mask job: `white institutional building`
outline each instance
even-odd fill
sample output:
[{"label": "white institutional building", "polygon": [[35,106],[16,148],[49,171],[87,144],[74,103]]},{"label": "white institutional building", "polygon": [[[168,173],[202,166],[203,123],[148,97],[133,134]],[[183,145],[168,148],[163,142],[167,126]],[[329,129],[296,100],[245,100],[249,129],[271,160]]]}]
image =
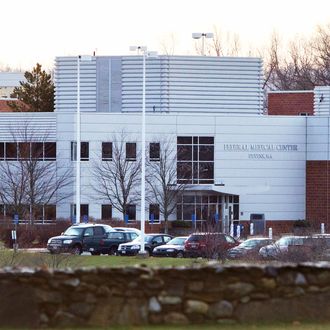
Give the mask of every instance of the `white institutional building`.
[{"label": "white institutional building", "polygon": [[[264,100],[262,62],[260,58],[244,58],[197,56],[161,56],[146,59],[146,134],[147,150],[151,144],[161,149],[161,142],[170,139],[177,154],[177,180],[188,185],[177,204],[176,212],[171,215],[171,219],[205,221],[215,219],[221,221],[225,229],[232,221],[243,223],[258,222],[258,226],[273,225],[306,219],[307,166],[315,161],[329,161],[329,109],[321,111],[314,116],[271,116],[264,112]],[[77,107],[80,107],[81,141],[81,216],[98,219],[113,218],[122,218],[121,214],[112,207],[107,199],[97,195],[93,187],[95,181],[93,170],[94,163],[111,160],[105,158],[106,148],[114,141],[114,137],[123,136],[132,162],[141,149],[142,69],[142,56],[99,56],[80,59],[79,75],[77,57],[56,57],[55,76],[55,113],[0,113],[0,141],[3,146],[2,159],[6,162],[6,145],[13,142],[9,129],[27,123],[41,135],[47,133],[45,142],[56,144],[56,159],[42,161],[56,161],[58,173],[70,167],[74,177],[76,163],[74,153],[76,137]],[[75,180],[64,189],[72,192],[71,196],[56,205],[56,219],[74,217],[75,191]],[[140,220],[140,203],[130,205],[128,213],[129,220]],[[155,221],[163,219],[152,206]],[[146,204],[146,219],[150,218],[151,208]],[[330,92],[327,88],[323,93],[325,98],[329,99]],[[189,169],[183,175],[182,168]],[[77,105],[77,94],[81,99]]]}]

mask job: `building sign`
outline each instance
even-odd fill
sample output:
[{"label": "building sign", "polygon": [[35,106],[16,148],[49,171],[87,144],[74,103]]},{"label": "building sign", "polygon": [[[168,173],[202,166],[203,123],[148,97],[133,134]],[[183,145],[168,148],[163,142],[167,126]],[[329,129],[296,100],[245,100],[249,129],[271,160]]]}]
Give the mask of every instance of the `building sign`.
[{"label": "building sign", "polygon": [[265,160],[269,160],[273,159],[272,153],[277,152],[295,152],[299,151],[297,144],[224,144],[224,151],[231,152],[244,152],[248,153],[248,158],[251,159]]}]

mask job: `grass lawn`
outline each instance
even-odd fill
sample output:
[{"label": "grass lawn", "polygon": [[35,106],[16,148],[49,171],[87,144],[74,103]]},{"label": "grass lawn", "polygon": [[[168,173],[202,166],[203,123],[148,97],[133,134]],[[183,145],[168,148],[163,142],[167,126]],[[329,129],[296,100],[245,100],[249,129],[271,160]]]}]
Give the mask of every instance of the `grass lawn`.
[{"label": "grass lawn", "polygon": [[86,267],[123,267],[139,265],[145,265],[148,267],[162,267],[185,266],[191,266],[195,264],[201,264],[207,262],[207,260],[183,258],[165,258],[151,257],[147,258],[119,256],[110,256],[106,255],[96,256],[86,255],[76,256],[68,254],[58,254],[52,255],[48,253],[34,253],[20,252],[14,253],[10,250],[1,249],[0,252],[0,267],[9,266],[41,267],[46,266],[52,268],[62,268],[69,267],[73,268]]}]

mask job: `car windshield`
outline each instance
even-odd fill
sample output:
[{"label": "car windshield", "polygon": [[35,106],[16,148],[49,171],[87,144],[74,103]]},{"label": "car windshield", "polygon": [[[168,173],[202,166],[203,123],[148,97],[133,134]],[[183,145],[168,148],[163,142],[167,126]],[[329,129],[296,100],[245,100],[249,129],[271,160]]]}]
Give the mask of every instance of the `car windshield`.
[{"label": "car windshield", "polygon": [[301,237],[283,237],[278,240],[274,243],[280,246],[298,245],[303,243],[303,238]]},{"label": "car windshield", "polygon": [[262,242],[259,240],[248,240],[243,242],[238,246],[241,247],[254,247],[260,244]]},{"label": "car windshield", "polygon": [[84,229],[85,228],[79,228],[71,227],[69,228],[65,231],[63,235],[66,236],[78,236],[82,235],[82,233]]},{"label": "car windshield", "polygon": [[[151,241],[153,238],[153,236],[148,236],[147,234],[144,238],[144,240],[147,244],[147,242],[151,242]],[[136,238],[131,242],[134,243],[132,242],[136,243],[140,243],[141,241],[140,235],[139,237]]]},{"label": "car windshield", "polygon": [[187,238],[185,237],[177,237],[175,238],[174,238],[167,243],[169,245],[183,245]]}]

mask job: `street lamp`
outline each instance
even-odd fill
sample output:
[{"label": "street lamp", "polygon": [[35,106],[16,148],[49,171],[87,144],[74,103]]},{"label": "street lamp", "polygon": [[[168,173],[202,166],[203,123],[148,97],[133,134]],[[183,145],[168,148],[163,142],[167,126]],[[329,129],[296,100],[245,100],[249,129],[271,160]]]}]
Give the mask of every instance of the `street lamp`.
[{"label": "street lamp", "polygon": [[198,39],[202,38],[202,53],[203,57],[205,55],[204,50],[204,49],[205,38],[213,38],[213,33],[192,33],[192,38],[194,39]]},{"label": "street lamp", "polygon": [[75,223],[80,223],[80,210],[81,198],[80,193],[81,193],[80,189],[81,185],[81,167],[80,169],[81,164],[80,159],[81,161],[81,127],[80,104],[80,66],[81,62],[86,61],[91,61],[93,57],[89,56],[83,56],[79,55],[77,58],[77,101],[76,124],[76,219]]},{"label": "street lamp", "polygon": [[158,56],[156,52],[147,52],[147,46],[130,46],[130,51],[137,51],[138,55],[142,53],[143,64],[142,77],[142,115],[141,138],[141,149],[142,147],[141,154],[142,159],[141,162],[141,213],[140,217],[141,225],[141,248],[139,254],[144,255],[146,254],[145,249],[145,189],[145,154],[146,144],[145,133],[146,129],[145,118],[145,100],[146,78],[146,57],[154,57]]}]

